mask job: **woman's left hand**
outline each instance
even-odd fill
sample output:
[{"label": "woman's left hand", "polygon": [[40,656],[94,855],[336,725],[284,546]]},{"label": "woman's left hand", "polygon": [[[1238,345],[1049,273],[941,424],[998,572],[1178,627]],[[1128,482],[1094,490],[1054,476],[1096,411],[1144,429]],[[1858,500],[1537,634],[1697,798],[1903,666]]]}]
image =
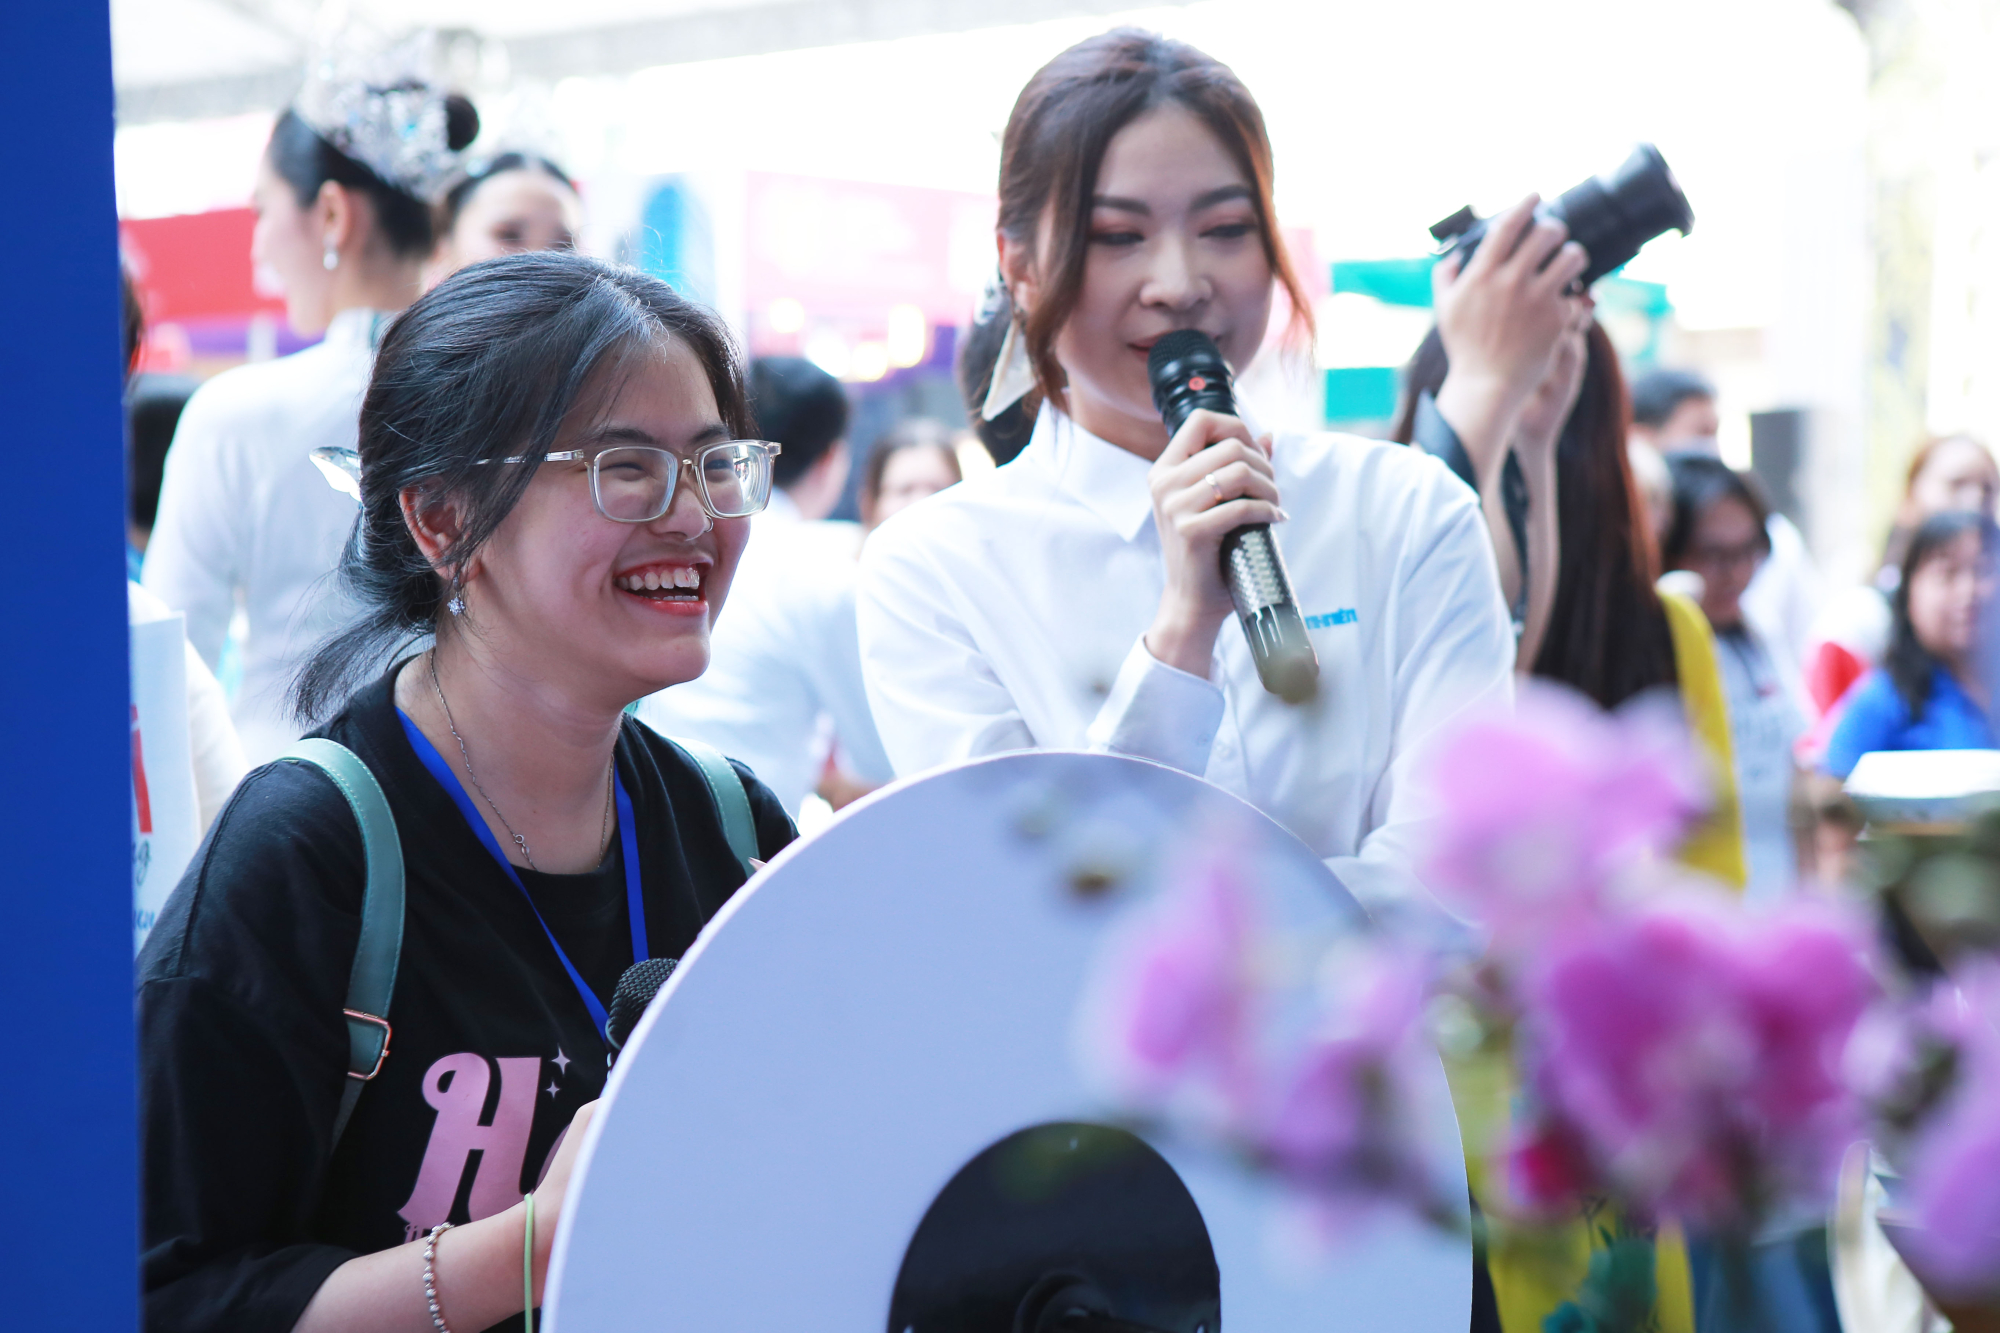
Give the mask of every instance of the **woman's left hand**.
[{"label": "woman's left hand", "polygon": [[1588,357],[1587,334],[1592,318],[1593,303],[1587,298],[1577,301],[1569,323],[1558,340],[1546,372],[1525,407],[1516,426],[1513,446],[1525,467],[1551,456],[1579,396]]},{"label": "woman's left hand", "polygon": [[545,1173],[533,1193],[535,1204],[535,1250],[534,1265],[537,1299],[541,1296],[558,1222],[561,1216],[571,1175],[589,1126],[601,1102],[593,1100],[576,1111]]}]

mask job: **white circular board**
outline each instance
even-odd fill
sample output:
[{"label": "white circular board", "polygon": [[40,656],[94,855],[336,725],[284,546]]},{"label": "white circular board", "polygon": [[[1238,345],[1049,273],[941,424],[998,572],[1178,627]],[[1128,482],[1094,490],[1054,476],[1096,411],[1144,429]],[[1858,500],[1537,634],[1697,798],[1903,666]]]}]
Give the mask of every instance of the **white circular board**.
[{"label": "white circular board", "polygon": [[[1184,865],[1226,827],[1277,926],[1345,930],[1362,914],[1333,874],[1295,837],[1237,798],[1174,769],[1109,755],[1039,752],[1005,755],[901,783],[873,795],[774,860],[708,926],[621,1054],[573,1180],[550,1273],[545,1318],[550,1333],[698,1330],[702,1333],[882,1333],[907,1245],[936,1195],[970,1159],[1008,1134],[1040,1123],[1114,1118],[1077,1072],[1073,1038],[1080,995],[1107,929],[1147,897],[1159,871]],[[1396,1329],[1405,1333],[1462,1333],[1469,1321],[1470,1243],[1384,1209],[1310,1262],[1278,1243],[1279,1189],[1202,1148],[1155,1141],[1200,1206],[1220,1268],[1222,1323],[1229,1333]],[[1447,1197],[1465,1198],[1462,1152],[1441,1066],[1427,1090],[1427,1138]],[[1111,875],[1110,891],[1086,897],[1072,885]]]}]

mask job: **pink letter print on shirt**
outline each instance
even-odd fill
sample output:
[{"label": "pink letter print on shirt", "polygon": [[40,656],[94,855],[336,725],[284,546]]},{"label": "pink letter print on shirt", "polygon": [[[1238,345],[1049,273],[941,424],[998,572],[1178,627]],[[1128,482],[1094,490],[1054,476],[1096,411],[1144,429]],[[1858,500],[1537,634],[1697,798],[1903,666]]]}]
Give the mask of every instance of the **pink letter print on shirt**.
[{"label": "pink letter print on shirt", "polygon": [[501,1090],[490,1125],[481,1123],[492,1070],[486,1057],[468,1051],[439,1058],[423,1078],[423,1097],[438,1112],[411,1196],[399,1211],[411,1239],[448,1220],[472,1151],[482,1151],[468,1201],[468,1220],[477,1220],[503,1211],[522,1199],[521,1175],[533,1121],[542,1061],[540,1057],[500,1058],[492,1062],[500,1068]]}]

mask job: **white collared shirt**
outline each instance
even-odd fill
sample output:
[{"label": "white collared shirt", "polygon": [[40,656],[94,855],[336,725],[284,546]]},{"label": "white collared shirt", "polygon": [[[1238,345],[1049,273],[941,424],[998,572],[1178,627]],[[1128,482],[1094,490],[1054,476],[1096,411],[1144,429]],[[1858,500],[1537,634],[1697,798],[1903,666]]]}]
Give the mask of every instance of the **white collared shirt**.
[{"label": "white collared shirt", "polygon": [[862,660],[877,727],[899,775],[1018,748],[1097,749],[1152,759],[1208,779],[1254,803],[1309,844],[1365,903],[1428,902],[1419,880],[1426,801],[1413,780],[1425,743],[1458,713],[1511,695],[1514,643],[1477,497],[1439,461],[1411,448],[1329,433],[1278,436],[1273,454],[1280,495],[1292,519],[1275,530],[1322,666],[1318,699],[1297,708],[1264,691],[1239,626],[1224,624],[1207,680],[1159,663],[1142,643],[1164,590],[1164,568],[1148,490],[1149,464],[1045,407],[1030,444],[1014,462],[917,504],[876,531],[864,553],[858,607]]},{"label": "white collared shirt", "polygon": [[319,445],[356,446],[359,407],[371,373],[375,337],[389,316],[364,308],[337,314],[321,343],[282,359],[230,369],[202,385],[188,401],[167,456],[157,520],[144,558],[145,589],[185,616],[188,639],[211,669],[217,665],[239,597],[248,621],[242,679],[230,709],[244,750],[253,766],[273,759],[301,734],[285,703],[292,678],[313,646],[356,614],[332,577],[359,510],[352,498],[333,489],[308,456]]},{"label": "white collared shirt", "polygon": [[702,676],[650,696],[639,705],[638,717],[663,735],[700,740],[749,765],[796,819],[804,799],[816,789],[832,743],[837,741],[844,767],[866,782],[881,783],[894,776],[876,734],[862,682],[854,603],[861,530],[853,522],[805,521],[788,495],[774,490],[768,509],[753,520],[751,536],[711,634],[709,666]]}]

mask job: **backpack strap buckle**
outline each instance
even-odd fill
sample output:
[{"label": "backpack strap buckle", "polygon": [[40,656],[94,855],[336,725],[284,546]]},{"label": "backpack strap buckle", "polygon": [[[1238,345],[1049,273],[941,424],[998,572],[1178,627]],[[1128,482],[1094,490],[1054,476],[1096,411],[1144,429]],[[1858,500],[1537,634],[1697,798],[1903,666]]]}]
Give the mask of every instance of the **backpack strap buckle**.
[{"label": "backpack strap buckle", "polygon": [[359,1046],[364,1050],[374,1034],[356,1028],[380,1027],[380,1044],[372,1065],[364,1074],[357,1067],[366,1060],[352,1061],[346,1076],[364,1083],[371,1081],[379,1074],[390,1051],[391,1025],[385,1018],[349,1008],[342,1011],[350,1026],[350,1047]]}]

